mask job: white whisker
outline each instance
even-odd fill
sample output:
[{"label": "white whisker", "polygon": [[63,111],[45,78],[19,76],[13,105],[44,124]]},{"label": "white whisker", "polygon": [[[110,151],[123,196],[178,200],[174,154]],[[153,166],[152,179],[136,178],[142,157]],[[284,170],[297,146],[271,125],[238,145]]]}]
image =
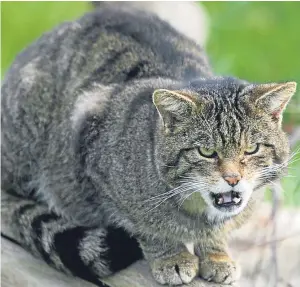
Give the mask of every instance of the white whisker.
[{"label": "white whisker", "polygon": [[[190,176],[181,176],[182,179],[178,182],[182,183],[182,184],[176,187],[171,190],[166,192],[159,195],[154,196],[149,199],[148,199],[143,202],[151,202],[150,204],[155,206],[149,209],[146,213],[148,213],[154,210],[171,198],[178,195],[180,196],[180,198],[179,203],[183,198],[183,203],[187,197],[186,198],[186,194],[188,191],[190,195],[195,192],[199,192],[208,188],[208,184],[197,179],[197,178]],[[192,191],[191,193],[189,192]]]},{"label": "white whisker", "polygon": [[185,197],[184,198],[181,203],[178,207],[178,210],[180,210],[180,208],[183,204],[190,196],[196,192],[197,191],[194,191],[190,193]]}]

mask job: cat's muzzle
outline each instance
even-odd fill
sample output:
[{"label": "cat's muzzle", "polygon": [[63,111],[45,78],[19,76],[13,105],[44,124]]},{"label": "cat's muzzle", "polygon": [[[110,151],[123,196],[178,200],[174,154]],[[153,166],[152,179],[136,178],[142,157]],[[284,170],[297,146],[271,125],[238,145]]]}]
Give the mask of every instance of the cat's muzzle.
[{"label": "cat's muzzle", "polygon": [[211,196],[214,206],[219,209],[226,211],[234,209],[240,206],[242,202],[242,195],[240,192],[232,191],[228,191],[230,192],[222,193],[211,193]]}]

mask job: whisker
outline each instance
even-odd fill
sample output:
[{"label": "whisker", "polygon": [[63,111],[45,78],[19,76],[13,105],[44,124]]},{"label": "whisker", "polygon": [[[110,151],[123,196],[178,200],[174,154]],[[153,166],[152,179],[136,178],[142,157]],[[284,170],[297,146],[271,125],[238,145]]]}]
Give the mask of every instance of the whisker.
[{"label": "whisker", "polygon": [[[151,203],[156,205],[155,206],[149,209],[146,213],[148,213],[154,210],[169,199],[177,195],[181,195],[192,190],[193,192],[189,194],[191,194],[198,191],[199,192],[203,190],[207,189],[207,184],[195,179],[196,178],[192,178],[192,182],[190,178],[190,180],[175,188],[163,194],[155,196],[145,201],[147,202],[152,201],[154,201]],[[183,178],[187,180],[187,177]],[[181,197],[180,201],[181,199],[182,201],[182,195]]]},{"label": "whisker", "polygon": [[277,187],[284,193],[285,193],[285,191],[280,184],[278,184],[270,180],[268,180],[270,183]]},{"label": "whisker", "polygon": [[[157,205],[153,208],[155,208],[160,205],[160,204],[173,197],[174,196],[179,194],[190,190],[194,188],[195,187],[186,187],[184,188],[179,190],[174,193],[173,193],[170,195],[168,195],[162,198],[158,198],[153,204],[156,204],[157,204]],[[157,203],[157,201],[159,202],[158,205]]]},{"label": "whisker", "polygon": [[181,203],[178,207],[178,210],[180,210],[180,208],[183,204],[192,194],[196,192],[197,191],[194,191],[190,193],[185,197],[184,198]]},{"label": "whisker", "polygon": [[161,194],[151,197],[151,198],[144,201],[145,202],[151,201],[155,199],[167,196],[173,193],[178,191],[176,190],[179,190],[190,187],[190,186],[194,186],[197,187],[198,185],[198,183],[185,183],[171,190]]},{"label": "whisker", "polygon": [[146,212],[146,214],[150,212],[158,207],[163,203],[169,199],[170,198],[176,195],[177,194],[172,194],[172,195],[166,198],[152,208]]},{"label": "whisker", "polygon": [[[182,199],[181,197],[181,199],[178,203],[180,203],[178,209],[178,211],[183,204],[190,196],[196,192],[202,192],[200,191],[205,190],[203,189],[199,191],[197,190],[198,191],[194,191],[190,193]],[[180,202],[181,201],[181,204]]]}]

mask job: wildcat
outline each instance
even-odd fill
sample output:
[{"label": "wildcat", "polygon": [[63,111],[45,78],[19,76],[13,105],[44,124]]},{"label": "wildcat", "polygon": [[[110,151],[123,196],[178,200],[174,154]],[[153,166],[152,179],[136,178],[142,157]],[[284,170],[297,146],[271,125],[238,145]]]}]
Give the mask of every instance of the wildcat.
[{"label": "wildcat", "polygon": [[195,43],[152,14],[124,8],[107,7],[85,15],[76,21],[63,24],[44,35],[19,55],[7,73],[2,85],[2,214],[12,227],[14,237],[22,245],[57,269],[101,285],[100,279],[124,268],[145,256],[156,280],[161,284],[176,285],[190,282],[197,276],[214,282],[229,284],[239,279],[239,269],[228,253],[225,239],[231,230],[243,223],[263,197],[262,187],[282,174],[288,161],[289,149],[287,139],[281,128],[282,112],[296,89],[295,82],[258,84],[230,77],[218,77],[214,75],[203,50]]}]

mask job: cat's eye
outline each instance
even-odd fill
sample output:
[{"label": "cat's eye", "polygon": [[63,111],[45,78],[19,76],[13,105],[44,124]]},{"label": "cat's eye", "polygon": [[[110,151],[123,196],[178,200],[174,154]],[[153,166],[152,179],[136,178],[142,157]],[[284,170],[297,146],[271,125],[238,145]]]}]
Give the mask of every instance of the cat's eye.
[{"label": "cat's eye", "polygon": [[244,153],[246,155],[251,155],[257,153],[259,149],[259,144],[252,144],[254,145],[249,145],[251,146],[247,147]]},{"label": "cat's eye", "polygon": [[219,155],[217,153],[214,149],[201,147],[199,148],[199,152],[202,157],[211,158],[215,158]]}]

